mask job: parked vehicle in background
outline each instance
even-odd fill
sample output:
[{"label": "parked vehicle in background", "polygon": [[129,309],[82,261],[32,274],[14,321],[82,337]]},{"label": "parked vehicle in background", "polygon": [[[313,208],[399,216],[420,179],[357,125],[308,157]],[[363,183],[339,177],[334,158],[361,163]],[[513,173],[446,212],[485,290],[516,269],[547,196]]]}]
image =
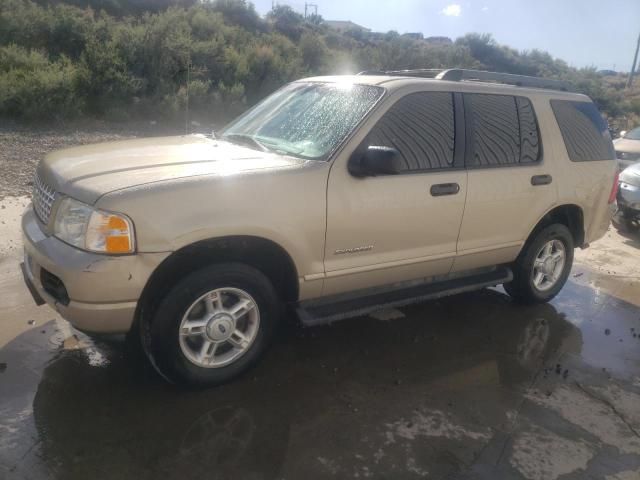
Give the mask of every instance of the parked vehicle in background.
[{"label": "parked vehicle in background", "polygon": [[499,284],[519,303],[546,302],[559,293],[570,272],[575,247],[586,247],[606,233],[614,209],[617,187],[615,154],[606,123],[589,97],[565,91],[563,83],[537,78],[454,69],[428,79],[429,71],[378,72],[364,75],[309,78],[284,86],[212,138],[193,136],[143,139],[74,148],[49,154],[37,168],[32,206],[22,219],[25,250],[24,275],[36,301],[48,303],[76,327],[87,332],[139,334],[152,361],[170,380],[202,385],[218,384],[239,375],[258,359],[276,330],[286,304],[293,306],[304,325],[315,325],[367,313],[384,306],[396,306]]},{"label": "parked vehicle in background", "polygon": [[640,161],[623,170],[620,174],[619,179],[620,183],[617,198],[618,207],[627,223],[627,227],[631,227],[633,230],[640,228]]},{"label": "parked vehicle in background", "polygon": [[627,132],[622,132],[621,137],[614,140],[613,142],[620,170],[623,170],[631,165],[640,161],[640,126]]}]

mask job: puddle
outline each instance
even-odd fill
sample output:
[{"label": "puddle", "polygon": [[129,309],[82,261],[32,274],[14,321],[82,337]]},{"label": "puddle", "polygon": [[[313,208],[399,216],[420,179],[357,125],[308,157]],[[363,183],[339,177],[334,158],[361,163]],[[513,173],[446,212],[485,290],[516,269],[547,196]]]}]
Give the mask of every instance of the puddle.
[{"label": "puddle", "polygon": [[[589,472],[596,461],[618,468],[599,472],[604,475],[640,468],[640,440],[630,435],[628,427],[607,405],[576,387],[578,381],[596,396],[614,404],[630,423],[638,421],[640,392],[639,340],[632,335],[640,329],[640,310],[601,292],[602,303],[592,303],[593,289],[571,282],[551,305],[516,306],[497,288],[397,310],[405,317],[389,321],[361,318],[312,329],[285,326],[265,358],[250,373],[227,385],[203,391],[184,391],[163,382],[139,353],[126,346],[95,341],[73,330],[64,321],[39,322],[0,349],[0,365],[7,365],[0,382],[1,426],[11,444],[0,451],[0,464],[12,469],[17,477],[78,479],[99,478],[103,471],[110,478],[202,478],[214,472],[220,478],[315,478],[319,476],[419,478],[426,473],[435,477],[494,478],[552,478],[568,473]],[[589,383],[585,373],[594,371],[599,383]],[[477,476],[474,467],[492,474],[486,477]],[[505,439],[516,428],[511,444]]]}]

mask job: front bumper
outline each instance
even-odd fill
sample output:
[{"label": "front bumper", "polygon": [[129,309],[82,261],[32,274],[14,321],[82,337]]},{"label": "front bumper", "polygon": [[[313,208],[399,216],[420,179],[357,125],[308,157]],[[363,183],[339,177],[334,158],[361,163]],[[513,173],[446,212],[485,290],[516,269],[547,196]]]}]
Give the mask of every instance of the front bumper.
[{"label": "front bumper", "polygon": [[621,171],[634,164],[640,162],[640,154],[638,153],[626,152],[616,151],[616,157],[618,164],[620,172]]},{"label": "front bumper", "polygon": [[640,211],[640,187],[632,185],[621,181],[619,187],[617,197],[617,202],[619,207],[626,208],[631,210]]},{"label": "front bumper", "polygon": [[80,250],[44,233],[31,207],[24,214],[22,220],[23,239],[25,254],[23,273],[36,302],[38,296],[79,330],[95,333],[127,333],[133,322],[138,299],[150,275],[170,253],[150,253],[121,256],[112,256],[96,254]]}]

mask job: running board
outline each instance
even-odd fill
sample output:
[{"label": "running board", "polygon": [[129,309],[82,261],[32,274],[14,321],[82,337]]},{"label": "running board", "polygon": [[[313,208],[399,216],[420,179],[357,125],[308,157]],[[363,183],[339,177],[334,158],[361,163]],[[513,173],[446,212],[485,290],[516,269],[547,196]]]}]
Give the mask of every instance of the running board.
[{"label": "running board", "polygon": [[301,322],[304,326],[316,326],[358,316],[362,316],[383,308],[399,307],[456,294],[476,290],[509,282],[514,278],[511,269],[507,267],[498,267],[488,272],[424,283],[403,288],[382,289],[378,288],[344,295],[345,294],[302,302],[297,305],[296,311]]}]

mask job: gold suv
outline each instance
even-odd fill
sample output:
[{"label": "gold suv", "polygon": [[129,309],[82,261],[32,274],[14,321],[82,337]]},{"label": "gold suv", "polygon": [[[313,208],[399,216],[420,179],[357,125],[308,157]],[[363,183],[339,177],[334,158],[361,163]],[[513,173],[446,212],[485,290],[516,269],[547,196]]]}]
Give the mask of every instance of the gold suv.
[{"label": "gold suv", "polygon": [[303,324],[313,325],[364,314],[382,306],[396,306],[499,284],[518,302],[545,302],[557,295],[570,273],[574,249],[600,238],[608,228],[617,188],[615,154],[605,121],[587,96],[567,92],[559,81],[458,69],[435,73],[425,70],[311,78],[286,85],[212,137],[197,135],[142,139],[73,148],[52,153],[37,166],[32,205],[23,216],[25,279],[37,303],[47,303],[80,330],[96,333],[133,333],[141,335],[146,352],[160,371],[172,381],[202,385],[222,383],[247,369],[264,351],[288,303],[294,307]]}]

